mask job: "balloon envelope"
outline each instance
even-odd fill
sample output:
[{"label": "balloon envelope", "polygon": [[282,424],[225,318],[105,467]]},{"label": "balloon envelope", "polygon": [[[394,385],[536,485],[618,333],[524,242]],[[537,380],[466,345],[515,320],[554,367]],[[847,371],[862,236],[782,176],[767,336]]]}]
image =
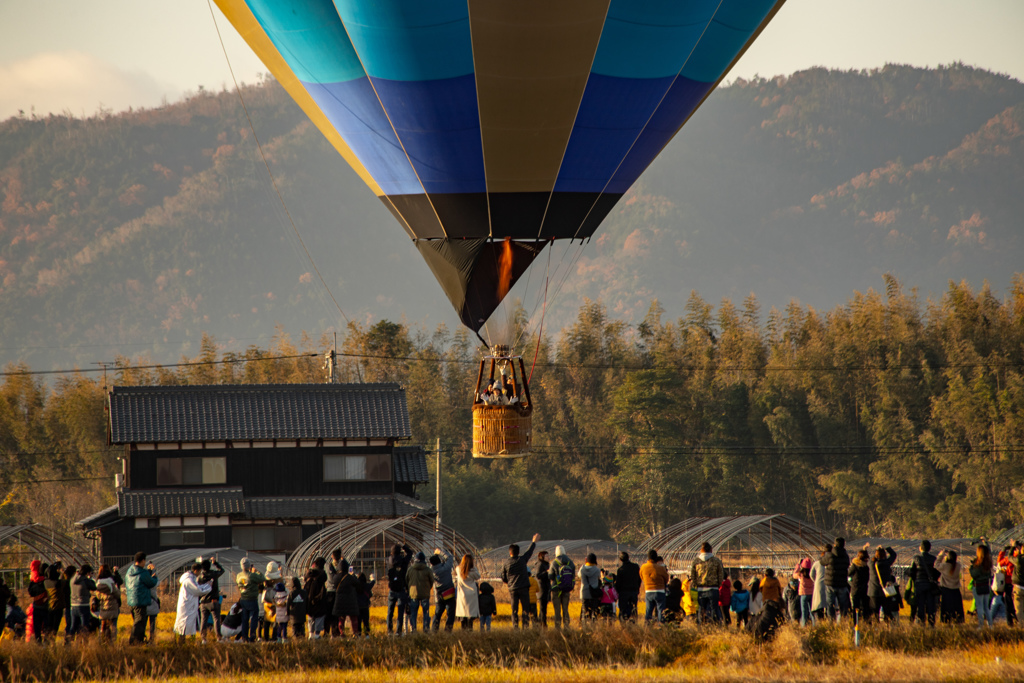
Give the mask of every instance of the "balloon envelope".
[{"label": "balloon envelope", "polygon": [[391,212],[413,240],[467,327],[478,331],[513,284],[551,240],[589,238],[610,210],[698,107],[783,4],[781,0],[292,0],[216,0],[219,7],[272,73]]}]

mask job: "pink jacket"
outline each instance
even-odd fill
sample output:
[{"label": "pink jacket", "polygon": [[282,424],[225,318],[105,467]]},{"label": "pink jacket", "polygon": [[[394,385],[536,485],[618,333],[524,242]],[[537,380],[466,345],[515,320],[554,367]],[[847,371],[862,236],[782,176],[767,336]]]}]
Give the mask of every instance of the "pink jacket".
[{"label": "pink jacket", "polygon": [[613,588],[615,587],[607,586],[603,588],[601,604],[612,604],[618,601],[618,596],[617,591]]},{"label": "pink jacket", "polygon": [[[799,579],[798,595],[814,595],[814,581],[810,578],[809,573],[812,563],[811,558],[805,558],[796,565],[793,574],[793,578]],[[805,568],[806,573],[802,572]]]}]

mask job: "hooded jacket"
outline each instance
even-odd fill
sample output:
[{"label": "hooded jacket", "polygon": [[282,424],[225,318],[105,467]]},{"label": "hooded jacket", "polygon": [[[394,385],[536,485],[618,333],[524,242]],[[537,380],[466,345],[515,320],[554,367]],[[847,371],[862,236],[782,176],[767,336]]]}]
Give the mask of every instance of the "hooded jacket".
[{"label": "hooded jacket", "polygon": [[528,564],[536,545],[532,542],[525,552],[515,557],[510,557],[503,563],[501,578],[508,586],[509,591],[529,590],[528,573]]},{"label": "hooded jacket", "polygon": [[[549,572],[552,593],[558,595],[572,592],[572,587],[575,583],[576,569],[572,560],[563,552],[559,553],[561,546],[556,549],[556,556]],[[561,576],[564,570],[568,576],[573,576],[572,585],[569,585],[567,590],[563,590],[561,583]]]},{"label": "hooded jacket", "polygon": [[773,577],[764,576],[760,582],[760,593],[764,602],[774,601],[781,602],[782,598],[782,590],[781,585],[777,577]]},{"label": "hooded jacket", "polygon": [[182,636],[188,636],[198,634],[200,626],[199,598],[212,590],[212,583],[200,584],[196,575],[189,571],[183,574],[179,580],[180,586],[174,628],[175,633]]},{"label": "hooded jacket", "polygon": [[406,578],[410,598],[414,600],[429,600],[433,583],[433,574],[427,565],[425,561],[417,560],[412,563],[407,571]]},{"label": "hooded jacket", "polygon": [[692,565],[690,575],[691,587],[696,588],[719,588],[724,578],[724,568],[719,558],[708,552],[701,552]]},{"label": "hooded jacket", "polygon": [[157,585],[158,580],[149,569],[132,564],[126,572],[125,590],[129,607],[141,607],[148,606],[152,599],[150,589]]},{"label": "hooded jacket", "polygon": [[86,577],[81,574],[76,574],[71,583],[71,607],[89,607],[92,592],[96,590],[96,583],[90,578]]},{"label": "hooded jacket", "polygon": [[824,553],[821,560],[821,563],[825,569],[825,581],[827,586],[834,588],[849,588],[847,577],[850,564],[850,559],[845,547],[834,547],[831,552]]},{"label": "hooded jacket", "polygon": [[812,564],[810,558],[805,558],[795,565],[792,577],[798,580],[799,584],[798,591],[798,595],[813,595],[814,591],[814,582],[810,575],[810,571]]},{"label": "hooded jacket", "polygon": [[598,599],[602,597],[600,567],[594,564],[585,563],[579,570],[578,575],[580,579],[580,597],[582,600],[593,599]]},{"label": "hooded jacket", "polygon": [[870,569],[868,561],[862,561],[859,557],[855,557],[849,568],[848,573],[850,579],[851,595],[858,596],[866,596],[868,591],[868,586],[870,574]]}]

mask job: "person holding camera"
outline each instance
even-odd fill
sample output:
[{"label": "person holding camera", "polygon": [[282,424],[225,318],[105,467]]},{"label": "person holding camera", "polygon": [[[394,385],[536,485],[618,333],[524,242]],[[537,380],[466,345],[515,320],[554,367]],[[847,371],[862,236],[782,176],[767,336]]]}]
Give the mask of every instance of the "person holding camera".
[{"label": "person holding camera", "polygon": [[265,578],[255,567],[249,558],[245,557],[240,562],[241,571],[236,576],[236,584],[240,593],[239,601],[243,614],[243,625],[240,640],[252,642],[256,640],[259,621],[259,611],[258,600]]},{"label": "person holding camera", "polygon": [[200,613],[201,633],[205,635],[212,627],[215,640],[219,637],[222,618],[221,613],[221,599],[219,583],[219,579],[224,573],[224,569],[213,555],[204,560],[201,556],[197,559],[202,568],[199,577],[200,583],[210,583],[211,587],[210,592],[200,598]]},{"label": "person holding camera", "polygon": [[179,580],[180,586],[174,628],[174,632],[182,638],[197,635],[200,631],[200,599],[212,591],[212,579],[201,582],[199,577],[203,566],[199,563],[194,563],[189,570],[183,574]]},{"label": "person holding camera", "polygon": [[148,620],[147,609],[152,601],[151,589],[156,586],[158,582],[155,572],[155,566],[151,563],[144,566],[146,559],[146,553],[138,552],[134,557],[134,564],[126,571],[125,584],[128,604],[130,608],[133,620],[132,632],[129,640],[130,644],[142,643],[146,642],[146,628]]},{"label": "person holding camera", "polygon": [[909,573],[914,582],[914,590],[916,597],[916,605],[912,614],[912,622],[915,617],[923,624],[926,619],[930,626],[934,626],[936,609],[936,594],[938,590],[936,583],[938,572],[935,568],[936,557],[930,553],[931,543],[926,539],[920,543],[920,553],[913,558]]},{"label": "person holding camera", "polygon": [[1024,611],[1024,571],[1022,571],[1022,555],[1024,555],[1024,545],[1018,540],[1013,540],[1009,561],[1012,570],[1011,579],[1013,586],[1012,592],[1013,596],[1012,602],[1015,615],[1021,615]]}]

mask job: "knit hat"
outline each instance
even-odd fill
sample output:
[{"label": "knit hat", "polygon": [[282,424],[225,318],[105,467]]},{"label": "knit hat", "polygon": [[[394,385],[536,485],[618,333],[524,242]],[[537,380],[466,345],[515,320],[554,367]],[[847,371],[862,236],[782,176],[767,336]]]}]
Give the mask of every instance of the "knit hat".
[{"label": "knit hat", "polygon": [[426,558],[425,559],[425,554],[421,551],[416,554],[415,558],[417,561],[424,562]]},{"label": "knit hat", "polygon": [[285,591],[285,587],[283,582],[278,582],[275,586],[275,590],[279,592],[281,592]]},{"label": "knit hat", "polygon": [[240,562],[240,567],[243,572],[248,572],[253,566],[252,562],[248,557],[244,557]]},{"label": "knit hat", "polygon": [[275,561],[270,561],[267,565],[266,570],[266,574],[265,578],[269,580],[276,580],[281,578],[280,564]]}]

